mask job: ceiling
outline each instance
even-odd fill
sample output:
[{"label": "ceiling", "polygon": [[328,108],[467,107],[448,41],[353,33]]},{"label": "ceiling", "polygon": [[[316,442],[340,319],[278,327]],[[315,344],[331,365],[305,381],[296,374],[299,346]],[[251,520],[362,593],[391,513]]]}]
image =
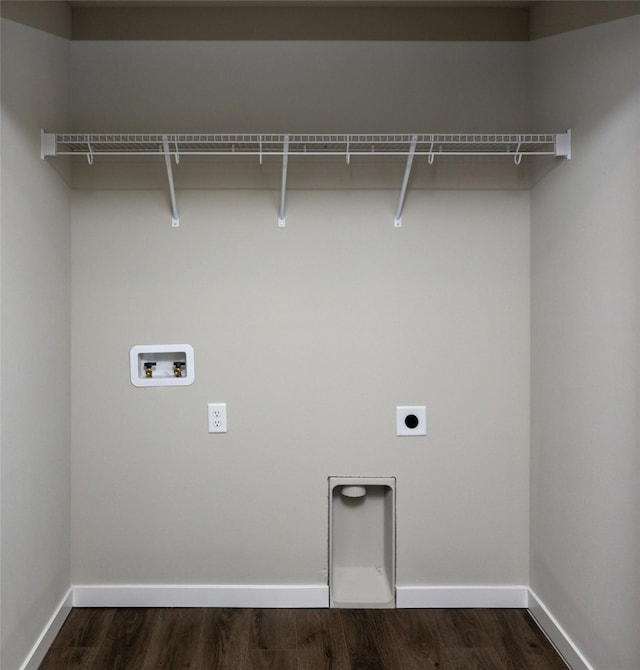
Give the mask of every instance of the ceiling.
[{"label": "ceiling", "polygon": [[[640,13],[640,0],[63,0],[59,2],[40,2],[36,0],[0,0],[2,16],[57,33],[75,40],[376,40],[401,41],[526,41],[626,17]],[[54,16],[54,7],[66,9],[66,17]]]},{"label": "ceiling", "polygon": [[456,7],[465,8],[476,7],[525,8],[534,4],[534,0],[68,0],[67,4],[74,8],[99,7],[209,7],[244,5],[265,5],[274,6],[289,5],[358,6],[381,6],[398,7],[413,6],[437,8],[447,8]]}]

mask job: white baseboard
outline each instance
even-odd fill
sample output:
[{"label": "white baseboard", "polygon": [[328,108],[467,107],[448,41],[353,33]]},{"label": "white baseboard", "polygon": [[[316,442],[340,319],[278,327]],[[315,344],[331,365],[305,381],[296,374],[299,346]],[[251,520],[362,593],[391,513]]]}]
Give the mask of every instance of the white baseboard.
[{"label": "white baseboard", "polygon": [[[205,607],[324,608],[329,606],[329,590],[327,585],[79,585],[71,588],[56,609],[19,670],[37,670],[68,615],[72,607]],[[572,670],[595,670],[535,592],[525,586],[398,586],[396,590],[396,604],[398,608],[528,608],[533,618],[566,661]]]},{"label": "white baseboard", "polygon": [[78,585],[73,588],[73,607],[208,607],[321,608],[328,607],[329,597],[328,586],[324,585]]},{"label": "white baseboard", "polygon": [[396,589],[396,604],[398,608],[526,608],[528,601],[528,591],[527,586],[399,586]]},{"label": "white baseboard", "polygon": [[73,590],[71,587],[54,612],[23,663],[20,670],[37,670],[42,662],[72,608],[72,596]]},{"label": "white baseboard", "polygon": [[563,657],[572,670],[595,670],[590,664],[562,627],[544,604],[530,588],[528,594],[528,609],[532,616],[536,622],[559,652]]},{"label": "white baseboard", "polygon": [[[329,606],[329,591],[326,585],[78,585],[73,588],[73,606],[78,607],[257,607],[276,608],[280,607],[321,608]],[[398,608],[451,608],[474,607],[526,608],[528,603],[528,589],[524,586],[463,586],[441,587],[399,586],[396,590],[396,604]]]}]

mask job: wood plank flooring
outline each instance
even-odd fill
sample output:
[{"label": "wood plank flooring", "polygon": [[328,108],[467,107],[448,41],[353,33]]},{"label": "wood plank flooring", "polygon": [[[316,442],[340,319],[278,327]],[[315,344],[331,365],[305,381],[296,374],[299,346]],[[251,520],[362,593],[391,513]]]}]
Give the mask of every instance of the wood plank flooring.
[{"label": "wood plank flooring", "polygon": [[77,608],[72,611],[39,669],[41,670],[419,670],[568,670],[566,666],[524,609],[403,609],[387,610],[305,609],[267,609],[135,608],[101,609]]}]

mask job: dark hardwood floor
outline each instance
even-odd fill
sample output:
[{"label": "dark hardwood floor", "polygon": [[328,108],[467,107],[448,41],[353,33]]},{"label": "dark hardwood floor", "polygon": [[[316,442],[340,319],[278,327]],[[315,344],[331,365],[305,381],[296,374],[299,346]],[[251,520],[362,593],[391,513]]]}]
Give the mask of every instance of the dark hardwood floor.
[{"label": "dark hardwood floor", "polygon": [[258,670],[459,670],[568,670],[566,666],[524,609],[397,609],[393,610],[152,608],[78,609],[72,611],[39,670]]}]

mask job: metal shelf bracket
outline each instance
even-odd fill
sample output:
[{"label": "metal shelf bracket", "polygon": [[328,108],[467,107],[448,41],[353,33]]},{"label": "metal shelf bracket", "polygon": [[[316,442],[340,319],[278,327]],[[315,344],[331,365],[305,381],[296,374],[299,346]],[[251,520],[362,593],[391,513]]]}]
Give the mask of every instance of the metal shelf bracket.
[{"label": "metal shelf bracket", "polygon": [[281,189],[280,204],[278,218],[278,227],[286,227],[285,214],[285,209],[286,187],[288,163],[289,147],[289,136],[284,136],[282,154],[283,158],[282,169],[282,176]]},{"label": "metal shelf bracket", "polygon": [[571,151],[572,140],[571,133],[571,129],[569,129],[563,133],[556,134],[556,150],[555,155],[560,157],[564,157],[568,160],[571,160],[572,156]]},{"label": "metal shelf bracket", "polygon": [[[168,136],[164,135],[163,138],[163,143],[161,149],[163,151],[164,155],[168,178],[172,213],[171,224],[172,227],[179,227],[180,224],[178,211],[176,201],[175,191],[169,146]],[[177,163],[180,159],[176,156]]]},{"label": "metal shelf bracket", "polygon": [[48,133],[43,129],[41,129],[41,159],[43,160],[49,156],[53,156],[57,155],[57,151],[56,136],[54,133]]},{"label": "metal shelf bracket", "polygon": [[410,176],[418,138],[417,135],[413,135],[411,141],[402,185],[398,203],[394,219],[394,227],[402,227],[402,221],[401,217],[408,184]]}]

